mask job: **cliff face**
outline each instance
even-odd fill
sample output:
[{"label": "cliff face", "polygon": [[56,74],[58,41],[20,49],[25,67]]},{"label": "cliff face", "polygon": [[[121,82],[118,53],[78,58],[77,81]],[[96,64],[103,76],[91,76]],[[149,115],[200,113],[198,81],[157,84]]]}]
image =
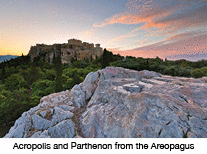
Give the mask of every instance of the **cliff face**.
[{"label": "cliff face", "polygon": [[107,68],[94,72],[89,73],[83,82],[73,87],[71,91],[65,91],[49,95],[42,98],[39,105],[22,114],[22,116],[18,119],[5,137],[39,137],[67,138],[78,137],[106,137],[110,138],[123,137],[131,137],[135,138],[140,137],[151,138],[168,137],[170,138],[175,137],[179,138],[186,137],[207,137],[207,77],[199,79],[166,76],[161,74],[149,71],[137,71],[121,68],[107,67]]},{"label": "cliff face", "polygon": [[57,55],[57,46],[60,46],[62,61],[62,63],[71,63],[72,60],[82,60],[86,59],[90,60],[91,58],[94,59],[97,57],[100,57],[103,53],[102,49],[100,46],[100,44],[96,44],[95,48],[94,45],[95,44],[90,44],[86,42],[81,43],[83,42],[82,41],[74,39],[70,39],[69,41],[68,39],[68,43],[62,44],[44,45],[46,44],[36,44],[36,46],[32,46],[28,54],[31,58],[31,61],[34,61],[35,57],[41,56],[41,57],[45,59],[45,61],[52,62],[54,54],[55,55]]}]

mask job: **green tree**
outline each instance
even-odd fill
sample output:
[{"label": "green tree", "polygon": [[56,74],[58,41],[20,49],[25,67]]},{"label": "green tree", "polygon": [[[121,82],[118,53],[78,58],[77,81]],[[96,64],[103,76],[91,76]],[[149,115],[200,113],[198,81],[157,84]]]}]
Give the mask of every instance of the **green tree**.
[{"label": "green tree", "polygon": [[102,61],[101,62],[102,68],[104,68],[108,66],[109,66],[110,62],[114,61],[113,60],[113,53],[108,51],[105,49],[104,50],[102,57]]},{"label": "green tree", "polygon": [[67,90],[65,89],[70,89],[74,86],[73,81],[73,79],[72,78],[68,78],[64,85],[64,89]]},{"label": "green tree", "polygon": [[47,79],[53,81],[55,80],[56,76],[56,72],[53,70],[46,69],[46,74],[45,72],[46,78]]},{"label": "green tree", "polygon": [[195,69],[192,71],[191,72],[192,77],[196,78],[200,78],[204,76],[207,76],[207,68],[205,67],[204,67],[200,69]]},{"label": "green tree", "polygon": [[48,95],[55,92],[55,83],[54,81],[46,80],[39,80],[35,82],[34,82],[31,87],[32,87],[33,95],[34,96],[40,96],[40,97]]},{"label": "green tree", "polygon": [[178,67],[176,66],[172,66],[170,67],[165,69],[162,73],[166,75],[177,76],[179,76],[179,71],[180,71]]},{"label": "green tree", "polygon": [[88,63],[85,61],[78,60],[74,62],[73,62],[72,66],[76,67],[77,68],[84,68],[88,66]]},{"label": "green tree", "polygon": [[12,75],[6,79],[5,85],[7,90],[15,91],[13,90],[15,90],[26,86],[26,82],[22,76],[18,74],[14,74]]},{"label": "green tree", "polygon": [[7,125],[10,122],[15,120],[20,117],[23,112],[30,109],[32,107],[36,106],[39,102],[40,97],[33,97],[32,99],[25,88],[21,88],[17,90],[12,91],[14,92],[9,91],[5,91],[1,92],[0,97],[3,100],[1,104],[0,105],[0,124],[4,124],[3,123]]},{"label": "green tree", "polygon": [[149,69],[149,58],[147,58],[146,65],[148,71]]},{"label": "green tree", "polygon": [[1,79],[4,83],[4,79],[6,78],[6,72],[5,65],[2,65],[2,67],[1,72],[2,70],[1,75]]},{"label": "green tree", "polygon": [[26,71],[26,76],[25,76],[27,83],[28,89],[32,84],[33,83],[39,79],[40,78],[40,74],[37,68],[38,67],[33,66]]},{"label": "green tree", "polygon": [[81,81],[80,77],[77,70],[75,69],[72,74],[72,85],[71,83],[72,87],[76,84],[79,84]]},{"label": "green tree", "polygon": [[62,70],[61,55],[61,45],[59,44],[56,45],[57,51],[57,57],[55,57],[54,64],[56,73],[55,86],[55,92],[59,92],[63,90],[62,79]]}]

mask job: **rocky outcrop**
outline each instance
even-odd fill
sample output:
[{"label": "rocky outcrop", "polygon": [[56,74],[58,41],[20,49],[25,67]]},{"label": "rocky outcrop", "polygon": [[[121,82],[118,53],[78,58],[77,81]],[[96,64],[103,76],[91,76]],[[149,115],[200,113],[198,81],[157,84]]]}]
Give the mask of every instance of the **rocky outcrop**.
[{"label": "rocky outcrop", "polygon": [[121,137],[125,138],[127,137],[136,138],[141,137],[150,138],[169,137],[167,138],[198,137],[207,137],[207,76],[199,79],[176,77],[172,77],[149,71],[137,71],[121,68],[107,67],[107,68],[94,72],[89,73],[83,82],[73,87],[71,91],[65,91],[49,95],[42,98],[39,105],[22,114],[22,116],[18,119],[5,137],[33,137],[37,138],[42,137],[62,138],[83,137],[89,138],[94,137],[102,138],[103,137],[114,138]]}]

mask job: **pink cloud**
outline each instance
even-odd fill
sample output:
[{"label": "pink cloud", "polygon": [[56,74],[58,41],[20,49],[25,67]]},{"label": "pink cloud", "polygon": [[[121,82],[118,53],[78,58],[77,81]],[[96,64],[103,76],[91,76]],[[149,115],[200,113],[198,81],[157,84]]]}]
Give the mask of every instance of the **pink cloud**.
[{"label": "pink cloud", "polygon": [[203,1],[185,0],[182,1],[178,0],[170,1],[162,0],[158,1],[152,0],[129,0],[127,4],[129,11],[124,13],[118,14],[115,15],[110,18],[106,19],[105,21],[100,24],[94,24],[94,27],[103,27],[107,25],[118,23],[123,24],[135,24],[144,23],[144,25],[143,26],[138,28],[138,30],[142,29],[153,28],[157,28],[162,31],[171,32],[187,28],[192,26],[196,26],[196,27],[200,26],[202,27],[206,26],[207,22],[207,10],[206,8],[207,2]]},{"label": "pink cloud", "polygon": [[194,60],[203,59],[207,58],[207,33],[205,32],[187,32],[189,33],[184,33],[176,35],[174,35],[168,38],[163,41],[149,45],[129,50],[121,51],[122,50],[117,50],[111,51],[115,54],[119,54],[118,53],[124,56],[131,55],[131,56],[149,58],[154,58],[158,56],[159,57],[165,59],[163,58],[178,59],[186,59],[193,60],[194,57],[196,59]]},{"label": "pink cloud", "polygon": [[103,27],[107,25],[116,24],[114,23],[129,24],[136,24],[149,21],[150,20],[152,19],[148,18],[145,18],[141,16],[135,15],[137,14],[125,13],[121,13],[123,14],[118,14],[110,18],[106,19],[107,20],[100,24],[95,24],[92,26],[97,27]]},{"label": "pink cloud", "polygon": [[[118,53],[122,55],[131,55],[137,57],[154,57],[158,56],[163,58],[175,55],[189,55],[185,58],[193,57],[193,55],[204,55],[204,58],[207,52],[207,33],[206,29],[207,21],[207,1],[201,0],[196,1],[194,0],[172,0],[174,1],[166,0],[129,0],[127,4],[128,12],[117,14],[99,24],[95,24],[94,27],[102,27],[113,24],[117,23],[122,24],[144,24],[140,27],[137,25],[138,27],[127,34],[118,37],[112,40],[114,42],[133,37],[137,35],[141,29],[148,33],[142,39],[144,40],[138,40],[137,46],[147,42],[149,43],[151,42],[145,39],[152,37],[151,41],[154,39],[153,36],[161,36],[168,37],[158,41],[160,42],[150,44],[142,47],[136,48],[129,50],[114,50],[113,53]],[[178,58],[180,56],[175,56]]]},{"label": "pink cloud", "polygon": [[138,29],[144,29],[151,28],[155,27],[162,31],[164,30],[165,31],[169,33],[170,33],[186,29],[187,28],[201,27],[205,27],[207,23],[207,12],[206,5],[201,5],[191,10],[187,9],[183,9],[182,11],[173,10],[166,15],[161,17],[162,18],[157,18],[153,20],[147,22],[141,27]]}]

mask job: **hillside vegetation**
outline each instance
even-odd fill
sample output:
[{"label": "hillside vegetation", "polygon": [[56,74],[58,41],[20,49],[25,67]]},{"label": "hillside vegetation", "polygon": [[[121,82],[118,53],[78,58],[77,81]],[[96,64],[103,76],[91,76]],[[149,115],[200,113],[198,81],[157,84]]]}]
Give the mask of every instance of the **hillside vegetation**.
[{"label": "hillside vegetation", "polygon": [[75,85],[83,81],[86,75],[90,72],[109,66],[123,67],[140,71],[141,70],[148,70],[158,72],[166,75],[199,78],[207,75],[207,61],[205,60],[200,61],[196,62],[192,62],[184,60],[170,61],[166,59],[165,61],[157,57],[153,59],[147,58],[149,59],[130,57],[132,56],[125,57],[118,55],[114,55],[110,51],[104,50],[103,56],[94,60],[90,59],[91,60],[86,59],[82,61],[75,60],[72,64],[61,64],[60,57],[53,57],[53,63],[46,62],[40,58],[35,60],[35,62],[31,62],[29,56],[21,56],[6,62],[0,63],[0,129],[1,136],[5,135],[10,127],[17,118],[20,117],[23,112],[28,110],[32,107],[36,106],[39,102],[40,98],[49,94],[70,89]]}]

